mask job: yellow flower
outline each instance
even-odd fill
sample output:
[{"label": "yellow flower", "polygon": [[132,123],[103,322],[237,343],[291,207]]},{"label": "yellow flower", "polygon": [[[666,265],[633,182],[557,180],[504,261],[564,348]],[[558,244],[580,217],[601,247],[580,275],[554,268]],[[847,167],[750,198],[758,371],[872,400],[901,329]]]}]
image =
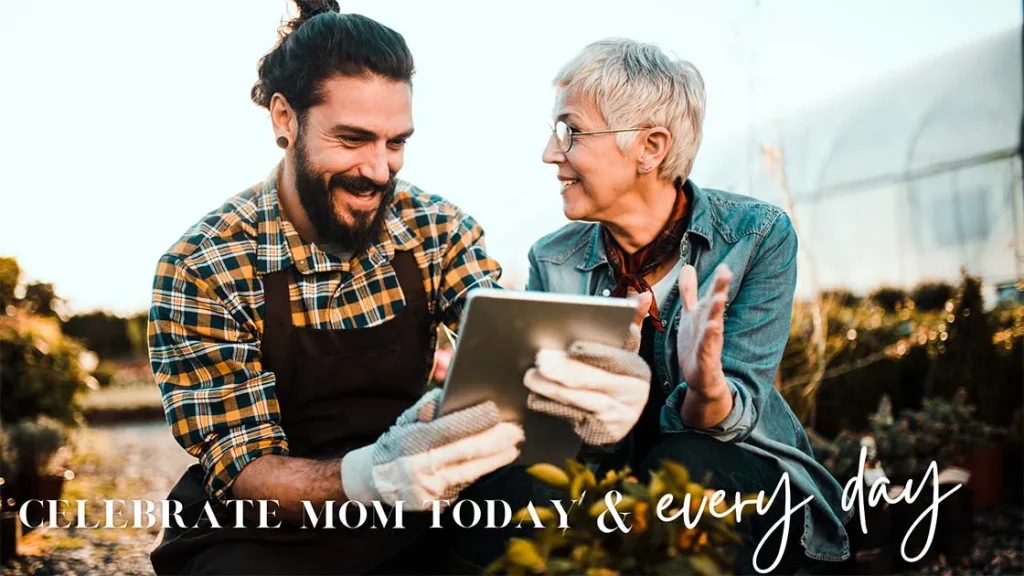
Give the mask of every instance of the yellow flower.
[{"label": "yellow flower", "polygon": [[574,563],[581,563],[589,551],[589,547],[586,545],[578,545],[573,548],[571,554],[571,558]]},{"label": "yellow flower", "polygon": [[528,540],[517,538],[511,538],[508,544],[506,556],[509,562],[514,565],[529,569],[536,572],[541,572],[546,570],[546,563],[539,553],[534,543]]},{"label": "yellow flower", "polygon": [[695,528],[689,528],[680,532],[678,536],[677,546],[681,551],[690,552],[699,536],[699,531]]},{"label": "yellow flower", "polygon": [[539,480],[557,488],[566,489],[569,487],[570,481],[568,476],[565,471],[551,464],[536,464],[527,469],[528,474]]},{"label": "yellow flower", "polygon": [[647,530],[648,524],[646,514],[648,507],[647,503],[642,501],[637,503],[634,509],[635,520],[634,525],[634,530],[637,535]]}]

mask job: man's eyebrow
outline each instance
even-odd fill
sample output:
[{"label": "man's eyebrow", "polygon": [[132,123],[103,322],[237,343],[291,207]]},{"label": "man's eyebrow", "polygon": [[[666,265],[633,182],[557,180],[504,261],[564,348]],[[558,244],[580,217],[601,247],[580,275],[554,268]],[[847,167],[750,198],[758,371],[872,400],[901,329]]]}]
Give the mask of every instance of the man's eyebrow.
[{"label": "man's eyebrow", "polygon": [[[344,124],[336,124],[330,131],[332,134],[339,135],[353,136],[359,138],[369,140],[376,140],[379,136],[374,131],[356,126]],[[414,129],[410,129],[394,137],[390,140],[397,140],[406,139],[412,136]]]},{"label": "man's eyebrow", "polygon": [[556,121],[573,121],[574,123],[578,122],[579,118],[574,112],[563,112],[556,117]]},{"label": "man's eyebrow", "polygon": [[344,124],[337,124],[329,131],[333,134],[343,134],[351,136],[355,136],[368,139],[374,139],[378,136],[373,131],[356,126]]},{"label": "man's eyebrow", "polygon": [[410,128],[410,129],[402,133],[397,135],[391,139],[392,141],[403,140],[410,138],[414,132],[414,128]]}]

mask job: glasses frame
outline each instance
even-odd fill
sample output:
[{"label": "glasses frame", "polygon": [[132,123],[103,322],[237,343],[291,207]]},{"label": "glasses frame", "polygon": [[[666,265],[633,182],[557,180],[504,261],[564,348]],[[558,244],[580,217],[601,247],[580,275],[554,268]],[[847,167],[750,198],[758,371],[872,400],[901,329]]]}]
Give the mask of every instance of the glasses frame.
[{"label": "glasses frame", "polygon": [[[642,127],[623,129],[614,129],[591,131],[577,131],[570,127],[565,121],[558,120],[552,128],[552,132],[557,142],[562,153],[567,153],[571,150],[575,136],[581,136],[605,134],[626,132],[647,130],[648,128]],[[557,128],[559,124],[564,125],[568,136],[568,145],[563,148],[559,138]]]}]

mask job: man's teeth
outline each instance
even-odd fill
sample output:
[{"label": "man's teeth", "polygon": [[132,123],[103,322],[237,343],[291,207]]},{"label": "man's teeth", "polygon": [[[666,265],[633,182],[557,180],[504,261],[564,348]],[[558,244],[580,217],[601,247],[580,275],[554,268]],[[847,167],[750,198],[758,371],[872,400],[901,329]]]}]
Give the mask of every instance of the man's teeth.
[{"label": "man's teeth", "polygon": [[563,180],[562,183],[562,188],[564,189],[580,181],[576,180]]}]

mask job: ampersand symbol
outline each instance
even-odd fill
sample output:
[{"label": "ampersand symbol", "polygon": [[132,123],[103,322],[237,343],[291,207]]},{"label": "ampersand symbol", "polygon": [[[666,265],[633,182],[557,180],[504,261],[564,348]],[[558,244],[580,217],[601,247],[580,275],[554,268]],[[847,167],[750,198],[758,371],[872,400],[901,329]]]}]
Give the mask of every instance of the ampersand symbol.
[{"label": "ampersand symbol", "polygon": [[614,531],[614,528],[609,528],[605,521],[605,514],[611,514],[614,522],[622,532],[627,533],[631,531],[632,526],[627,527],[623,521],[625,517],[629,515],[628,511],[620,514],[614,507],[622,501],[622,496],[618,491],[612,490],[605,494],[605,502],[607,509],[599,515],[598,520],[599,529],[604,533],[610,533]]}]

